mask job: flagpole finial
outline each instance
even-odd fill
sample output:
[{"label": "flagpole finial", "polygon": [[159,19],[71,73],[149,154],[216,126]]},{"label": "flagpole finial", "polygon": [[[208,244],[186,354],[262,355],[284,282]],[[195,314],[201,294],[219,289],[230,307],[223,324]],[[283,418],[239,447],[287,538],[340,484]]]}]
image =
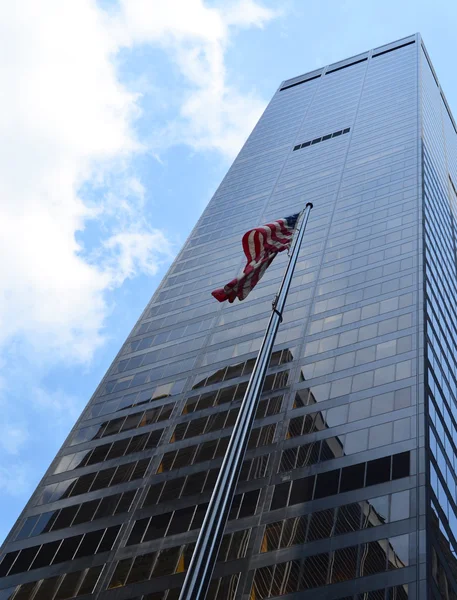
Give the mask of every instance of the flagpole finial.
[{"label": "flagpole finial", "polygon": [[306,209],[306,207],[310,207],[311,209],[313,208],[313,204],[310,202],[308,202],[305,207]]}]

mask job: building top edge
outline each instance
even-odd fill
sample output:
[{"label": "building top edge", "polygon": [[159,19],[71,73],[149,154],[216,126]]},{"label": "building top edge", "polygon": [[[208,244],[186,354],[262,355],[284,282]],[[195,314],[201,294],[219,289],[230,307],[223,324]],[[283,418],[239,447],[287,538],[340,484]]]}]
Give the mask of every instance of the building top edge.
[{"label": "building top edge", "polygon": [[447,111],[455,132],[457,133],[457,125],[450,107],[440,83],[436,72],[433,65],[426,47],[424,43],[423,39],[421,39],[421,47],[425,56],[438,88],[440,92],[441,98]]},{"label": "building top edge", "polygon": [[[327,71],[331,71],[358,61],[368,58],[370,50],[361,53],[345,59],[300,75],[286,80],[282,81],[278,89],[282,89],[312,78],[318,77]],[[398,46],[420,39],[420,34],[416,34],[410,35],[373,49],[370,51],[374,54],[388,50],[393,49]]]}]

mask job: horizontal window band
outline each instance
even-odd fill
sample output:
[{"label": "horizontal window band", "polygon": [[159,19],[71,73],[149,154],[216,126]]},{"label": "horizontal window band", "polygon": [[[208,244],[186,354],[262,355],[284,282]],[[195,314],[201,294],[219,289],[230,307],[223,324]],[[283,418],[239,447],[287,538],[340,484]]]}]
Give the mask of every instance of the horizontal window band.
[{"label": "horizontal window band", "polygon": [[[325,75],[333,73],[349,67],[359,64],[368,60],[368,57],[366,57],[353,62],[337,67],[326,72]],[[320,74],[315,76],[281,87],[279,91],[283,91],[302,84],[316,79],[322,76]],[[377,53],[371,57],[374,58],[399,49],[410,45],[415,43],[415,40],[400,45]]]},{"label": "horizontal window band", "polygon": [[341,70],[355,65],[366,61],[368,60],[368,57],[366,57],[351,63],[341,66],[326,72],[326,75],[336,72]]},{"label": "horizontal window band", "polygon": [[383,51],[376,54],[374,54],[372,58],[374,58],[399,49],[410,45],[415,43],[415,40],[408,42],[398,46]]},{"label": "horizontal window band", "polygon": [[299,85],[316,79],[322,76],[320,74],[310,78],[302,80],[286,86],[282,87],[279,91],[283,91],[285,90]]}]

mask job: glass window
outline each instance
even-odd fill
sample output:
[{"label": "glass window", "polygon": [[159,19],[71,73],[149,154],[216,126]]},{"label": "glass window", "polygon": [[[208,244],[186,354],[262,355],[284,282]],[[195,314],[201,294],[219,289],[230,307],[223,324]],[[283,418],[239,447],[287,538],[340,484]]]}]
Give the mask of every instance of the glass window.
[{"label": "glass window", "polygon": [[365,463],[362,463],[350,466],[349,466],[342,469],[341,478],[340,488],[340,492],[349,491],[364,487],[365,469]]},{"label": "glass window", "polygon": [[23,523],[21,528],[16,535],[15,538],[17,540],[25,539],[31,535],[34,527],[39,519],[40,515],[36,515],[26,519]]},{"label": "glass window", "polygon": [[340,476],[340,469],[327,472],[318,474],[316,478],[316,487],[314,495],[315,499],[324,497],[332,495],[338,493],[339,480]]},{"label": "glass window", "polygon": [[[94,518],[97,509],[100,502],[99,498],[96,500],[87,502],[82,504],[78,506],[70,507],[72,510],[68,511],[67,516],[67,525],[62,525],[65,527],[71,525],[71,518],[73,514],[75,514],[79,507],[79,510],[74,518],[74,525],[90,521]],[[62,509],[61,513],[52,529],[57,529],[58,527],[59,519],[65,509]]]},{"label": "glass window", "polygon": [[388,392],[388,393],[380,395],[374,397],[372,403],[372,414],[375,415],[382,414],[394,410],[394,392]]},{"label": "glass window", "polygon": [[393,456],[392,473],[392,479],[398,479],[404,477],[409,476],[410,472],[410,452],[404,452]]},{"label": "glass window", "polygon": [[[118,514],[129,510],[136,493],[136,490],[132,490],[121,495],[121,497],[113,513],[114,514]],[[111,497],[113,502],[113,504],[118,495],[116,495]]]},{"label": "glass window", "polygon": [[37,582],[32,582],[30,583],[22,584],[19,589],[16,589],[16,586],[6,589],[0,590],[0,600],[12,600],[14,591],[16,590],[15,600],[29,600],[32,596],[34,590],[37,586]]},{"label": "glass window", "polygon": [[110,589],[121,587],[125,585],[129,572],[133,562],[133,558],[128,558],[122,560],[118,562],[115,569],[108,587]]},{"label": "glass window", "polygon": [[[116,468],[114,467],[110,469],[105,469],[93,474],[90,474],[88,480],[84,481],[85,476],[80,477],[73,491],[72,495],[76,495],[84,493],[90,489],[93,491],[100,489],[104,489],[110,486],[110,484],[113,485],[112,480],[117,475]],[[121,473],[122,467],[118,469]]]},{"label": "glass window", "polygon": [[363,527],[370,527],[389,522],[389,496],[379,496],[381,497],[374,498],[367,501],[367,507],[364,511],[364,519]]},{"label": "glass window", "polygon": [[260,493],[260,490],[253,490],[249,492],[246,492],[243,496],[242,504],[238,513],[238,518],[241,518],[254,515],[256,511],[259,497]]},{"label": "glass window", "polygon": [[34,595],[34,600],[48,600],[53,597],[57,587],[60,577],[56,576],[51,578],[43,580],[37,591],[35,597]]},{"label": "glass window", "polygon": [[310,517],[307,542],[332,536],[334,522],[334,516],[335,510],[333,509],[326,510],[314,513]]},{"label": "glass window", "polygon": [[390,480],[390,472],[391,458],[392,457],[388,456],[375,460],[367,462],[366,486],[374,485],[378,483],[382,483]]},{"label": "glass window", "polygon": [[361,559],[359,565],[359,571],[358,575],[361,576],[372,575],[386,570],[386,562],[387,540],[378,540],[374,542],[369,542],[361,545]]},{"label": "glass window", "polygon": [[161,514],[151,517],[147,530],[144,537],[144,541],[148,541],[160,538],[164,536],[172,515],[171,511],[167,513]]},{"label": "glass window", "polygon": [[393,441],[396,442],[406,440],[411,437],[411,425],[410,418],[403,419],[399,419],[394,422],[394,430]]},{"label": "glass window", "polygon": [[144,555],[138,556],[134,559],[133,564],[129,573],[126,580],[126,585],[130,584],[148,580],[149,579],[152,568],[156,555],[156,553],[150,553]]},{"label": "glass window", "polygon": [[113,546],[118,534],[121,527],[120,525],[116,525],[106,529],[101,541],[96,552],[98,554],[107,551],[111,550]]},{"label": "glass window", "polygon": [[306,539],[308,520],[308,515],[285,520],[283,530],[280,546],[282,548],[305,543]]},{"label": "glass window", "polygon": [[176,511],[173,514],[170,525],[167,532],[168,536],[188,531],[194,514],[195,508],[194,506],[190,506],[192,507],[183,508]]},{"label": "glass window", "polygon": [[410,406],[411,398],[411,388],[403,388],[395,392],[395,409],[397,410],[402,408],[406,408]]},{"label": "glass window", "polygon": [[180,547],[175,547],[162,550],[159,554],[153,570],[154,577],[174,574],[176,570],[178,561],[180,554]]},{"label": "glass window", "polygon": [[78,572],[68,573],[65,575],[63,580],[54,599],[55,600],[67,600],[72,598],[77,595],[77,591],[80,579],[82,574],[81,571],[76,571]]},{"label": "glass window", "polygon": [[101,566],[97,566],[89,568],[86,573],[83,581],[79,590],[79,595],[82,595],[92,593],[95,586],[98,580],[103,569],[104,565],[99,565]]},{"label": "glass window", "polygon": [[294,480],[292,483],[292,488],[290,496],[289,504],[293,504],[302,503],[311,500],[313,495],[315,476]]},{"label": "glass window", "polygon": [[391,495],[391,507],[390,520],[393,521],[409,518],[410,514],[410,494],[409,489],[405,491],[396,493]]},{"label": "glass window", "polygon": [[169,500],[173,500],[180,497],[182,488],[185,481],[185,477],[179,477],[166,481],[160,499],[161,502],[165,502]]},{"label": "glass window", "polygon": [[298,589],[305,589],[323,586],[327,583],[327,574],[329,562],[329,555],[327,553],[309,557],[304,559],[304,562]]},{"label": "glass window", "polygon": [[83,538],[83,535],[69,537],[63,540],[61,545],[57,553],[53,562],[55,564],[73,559],[76,551]]},{"label": "glass window", "polygon": [[136,544],[141,543],[145,530],[149,523],[149,517],[137,520],[134,525],[127,542],[127,545],[132,545]]},{"label": "glass window", "polygon": [[[347,404],[342,406],[335,407],[329,409],[326,414],[326,420],[328,427],[334,427],[338,425],[341,425],[346,423],[348,419],[348,410],[349,408]],[[363,418],[362,416],[358,418]]]},{"label": "glass window", "polygon": [[[81,506],[89,505],[87,512],[89,513],[92,506],[95,506],[95,502],[99,503],[97,508],[95,512],[94,518],[101,518],[106,516],[110,516],[113,512],[119,499],[120,494],[115,494],[117,495],[107,496],[97,501],[93,501],[94,505],[92,505],[92,501],[88,503],[85,503]],[[79,514],[78,512],[77,518],[79,518]]]},{"label": "glass window", "polygon": [[261,552],[267,552],[278,549],[279,547],[282,529],[283,523],[282,521],[266,524],[261,547]]},{"label": "glass window", "polygon": [[355,578],[357,566],[357,546],[337,550],[335,551],[330,561],[329,583],[337,583]]},{"label": "glass window", "polygon": [[202,524],[208,507],[208,503],[204,503],[197,506],[196,509],[191,528],[194,529],[201,527]]},{"label": "glass window", "polygon": [[165,482],[163,482],[150,486],[146,497],[143,503],[143,506],[149,506],[157,504],[159,501],[161,492]]},{"label": "glass window", "polygon": [[389,539],[388,556],[388,564],[389,570],[400,568],[409,565],[409,538],[408,534],[406,534]]},{"label": "glass window", "polygon": [[371,427],[369,431],[369,448],[374,448],[392,443],[392,433],[393,431],[392,422],[388,422],[374,427]]},{"label": "glass window", "polygon": [[344,443],[344,449],[346,454],[352,454],[366,450],[368,447],[368,429],[363,429],[351,432],[346,435]]},{"label": "glass window", "polygon": [[270,510],[274,510],[278,508],[281,508],[287,505],[290,487],[290,482],[284,482],[286,483],[279,484],[275,486],[272,500]]},{"label": "glass window", "polygon": [[368,418],[370,416],[371,408],[371,399],[365,399],[360,401],[354,402],[349,403],[349,421],[355,421]]},{"label": "glass window", "polygon": [[360,528],[362,509],[359,503],[354,503],[348,505],[342,506],[337,509],[336,517],[335,530],[336,535],[358,531]]},{"label": "glass window", "polygon": [[2,562],[0,566],[0,577],[5,577],[8,573],[8,572],[11,568],[11,566],[19,555],[19,550],[17,550],[13,552],[8,552],[3,558]]},{"label": "glass window", "polygon": [[207,472],[203,470],[203,472],[193,474],[188,476],[186,480],[182,495],[185,496],[201,493],[206,478]]},{"label": "glass window", "polygon": [[91,532],[85,534],[83,539],[76,552],[75,558],[91,555],[96,553],[99,544],[101,540],[105,530],[99,530]]}]

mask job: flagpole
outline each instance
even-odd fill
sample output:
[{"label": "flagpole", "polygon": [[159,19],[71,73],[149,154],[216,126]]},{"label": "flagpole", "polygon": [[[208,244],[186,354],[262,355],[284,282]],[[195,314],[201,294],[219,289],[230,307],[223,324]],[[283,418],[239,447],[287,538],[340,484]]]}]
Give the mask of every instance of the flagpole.
[{"label": "flagpole", "polygon": [[243,462],[259,399],[279,326],[282,321],[282,315],[311,209],[314,205],[307,203],[293,240],[288,264],[278,293],[273,302],[272,312],[240,409],[229,443],[196,544],[180,595],[178,600],[205,600],[236,487]]}]

